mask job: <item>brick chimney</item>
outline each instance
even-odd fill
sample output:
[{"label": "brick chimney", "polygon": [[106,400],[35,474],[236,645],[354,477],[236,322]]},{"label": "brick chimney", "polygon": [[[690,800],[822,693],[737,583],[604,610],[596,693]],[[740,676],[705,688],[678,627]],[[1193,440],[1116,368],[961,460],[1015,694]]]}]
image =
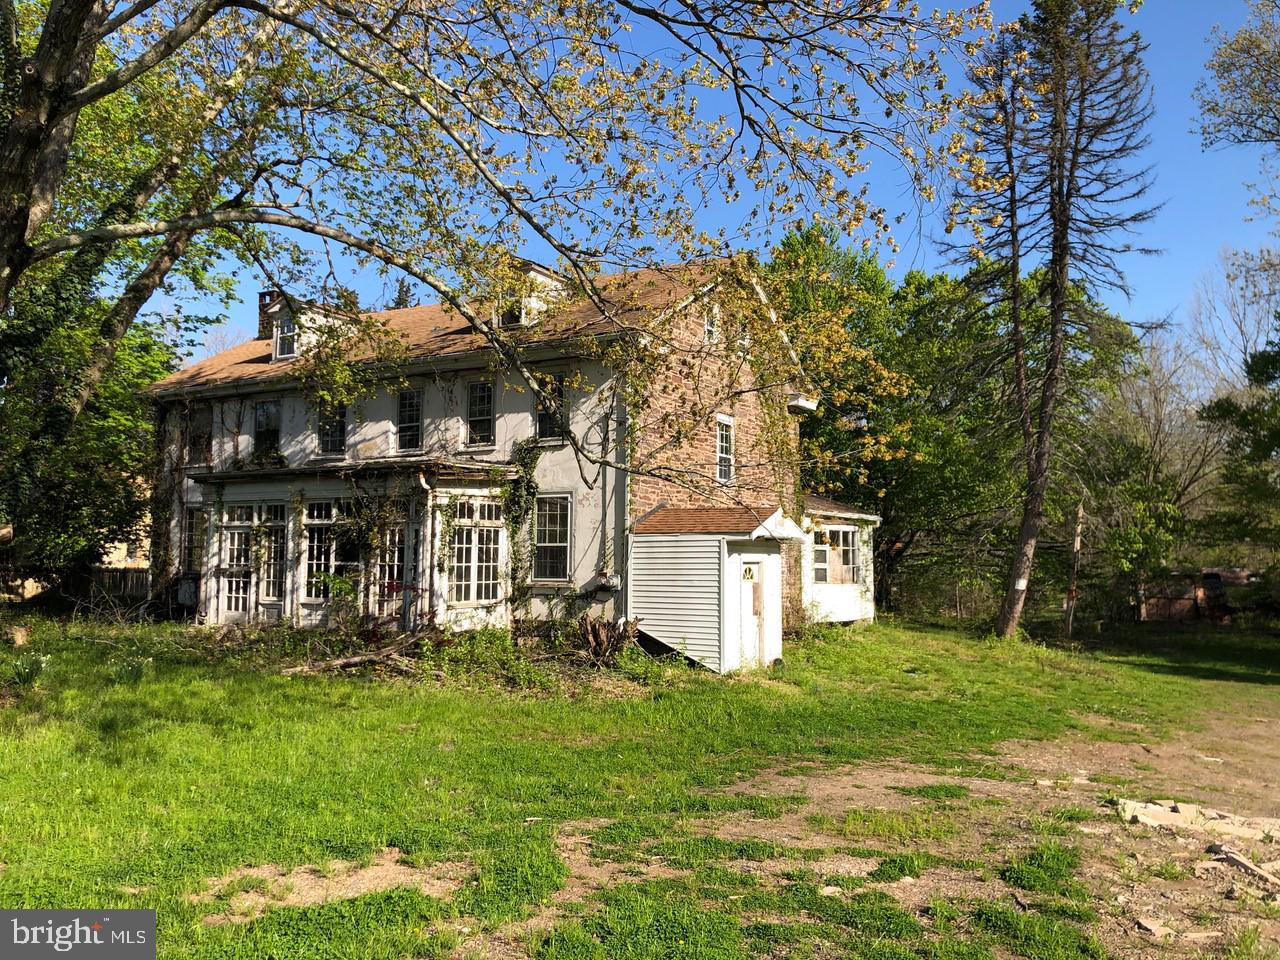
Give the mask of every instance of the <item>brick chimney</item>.
[{"label": "brick chimney", "polygon": [[283,296],[280,290],[264,290],[259,293],[258,310],[259,325],[257,339],[272,340],[274,331],[274,318],[270,310]]}]

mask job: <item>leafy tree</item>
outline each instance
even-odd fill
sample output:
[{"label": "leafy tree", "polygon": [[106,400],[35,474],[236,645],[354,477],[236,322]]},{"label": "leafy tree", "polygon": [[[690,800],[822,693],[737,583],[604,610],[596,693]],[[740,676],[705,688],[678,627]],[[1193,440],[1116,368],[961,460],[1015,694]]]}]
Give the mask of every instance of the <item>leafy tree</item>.
[{"label": "leafy tree", "polygon": [[1218,398],[1204,407],[1203,416],[1208,423],[1226,432],[1229,458],[1224,470],[1226,505],[1214,518],[1223,534],[1234,539],[1251,540],[1272,551],[1280,547],[1280,320],[1278,316],[1276,334],[1266,348],[1253,353],[1246,362],[1247,390]]},{"label": "leafy tree", "polygon": [[0,434],[7,438],[0,459],[0,511],[15,519],[15,540],[0,549],[0,565],[34,572],[69,571],[99,561],[105,545],[138,536],[147,511],[155,443],[150,409],[141,389],[176,368],[178,355],[172,343],[173,331],[145,321],[133,325],[120,342],[95,391],[61,442],[37,434],[42,420],[39,412],[59,386],[49,372],[61,364],[71,369],[81,365],[100,346],[96,326],[111,307],[102,301],[83,307],[73,323],[66,318],[35,359],[43,361],[16,369],[0,395]]},{"label": "leafy tree", "polygon": [[[1215,27],[1213,38],[1215,46],[1207,66],[1209,76],[1196,86],[1196,95],[1200,109],[1202,135],[1206,146],[1225,144],[1269,146],[1273,154],[1280,149],[1280,88],[1276,81],[1280,68],[1280,0],[1247,0],[1248,16],[1244,24],[1232,34]],[[1255,200],[1259,207],[1272,214],[1280,213],[1274,193],[1275,178],[1268,175],[1258,189]],[[1274,162],[1274,155],[1264,162]]]},{"label": "leafy tree", "polygon": [[1007,468],[1013,438],[1002,421],[1003,387],[1001,366],[991,360],[999,329],[990,309],[964,284],[942,274],[909,273],[900,285],[893,283],[873,256],[841,247],[832,232],[814,227],[787,237],[775,251],[768,270],[776,291],[773,299],[785,323],[820,327],[826,336],[809,341],[823,349],[802,351],[802,365],[818,381],[820,409],[802,424],[805,486],[882,515],[877,541],[877,585],[882,603],[891,604],[900,566],[909,559],[956,575],[972,569],[972,554],[989,530],[994,517],[1016,493]]}]

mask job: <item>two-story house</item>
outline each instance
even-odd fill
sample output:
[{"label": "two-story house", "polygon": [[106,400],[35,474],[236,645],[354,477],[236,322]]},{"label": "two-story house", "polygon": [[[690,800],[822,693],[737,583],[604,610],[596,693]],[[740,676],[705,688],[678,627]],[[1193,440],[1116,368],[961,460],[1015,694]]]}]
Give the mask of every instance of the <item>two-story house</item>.
[{"label": "two-story house", "polygon": [[[797,419],[814,407],[790,374],[767,384],[750,362],[750,338],[728,334],[717,280],[703,267],[644,271],[601,280],[599,298],[576,296],[555,273],[530,265],[528,292],[493,313],[494,322],[544,388],[545,405],[458,313],[441,304],[386,311],[368,316],[400,337],[404,358],[360,404],[321,410],[309,402],[297,378],[309,327],[278,293],[260,295],[258,337],[169,376],[152,387],[164,460],[158,486],[156,549],[158,579],[172,583],[178,600],[207,623],[284,620],[318,625],[339,601],[411,628],[428,622],[461,630],[590,609],[608,617],[639,617],[647,634],[721,671],[778,658],[785,606],[849,620],[871,616],[870,517],[828,501],[807,512],[794,481]],[[842,603],[819,596],[844,586]]]}]

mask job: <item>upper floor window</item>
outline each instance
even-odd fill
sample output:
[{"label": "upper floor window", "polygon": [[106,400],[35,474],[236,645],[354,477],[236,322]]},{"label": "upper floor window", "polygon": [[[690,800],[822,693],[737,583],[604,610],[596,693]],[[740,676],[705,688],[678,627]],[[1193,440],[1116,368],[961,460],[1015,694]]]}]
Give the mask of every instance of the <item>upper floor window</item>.
[{"label": "upper floor window", "polygon": [[485,380],[468,383],[466,410],[466,446],[485,446],[493,444],[495,439],[494,420],[494,385],[492,381]]},{"label": "upper floor window", "polygon": [[535,513],[533,579],[540,581],[565,581],[569,579],[570,561],[571,497],[567,495],[549,495],[537,497]]},{"label": "upper floor window", "polygon": [[549,399],[554,406],[554,411],[539,399],[536,409],[536,437],[540,440],[564,439],[566,431],[561,428],[556,415],[567,419],[568,411],[565,403],[566,391],[566,377],[562,374],[556,374],[545,384],[544,389]]},{"label": "upper floor window", "polygon": [[397,449],[401,451],[421,449],[422,443],[422,394],[419,388],[400,390],[398,401],[397,426]]},{"label": "upper floor window", "polygon": [[188,414],[187,429],[187,462],[194,464],[208,464],[212,458],[212,407],[207,404],[192,406]]},{"label": "upper floor window", "polygon": [[523,322],[523,300],[519,296],[501,299],[494,309],[495,324],[500,328],[518,326]]},{"label": "upper floor window", "polygon": [[721,315],[719,304],[713,302],[703,304],[704,338],[707,343],[714,343],[720,339]]},{"label": "upper floor window", "polygon": [[296,354],[296,328],[294,318],[287,309],[282,311],[277,322],[277,331],[276,350],[275,354],[277,358],[291,357]]},{"label": "upper floor window", "polygon": [[347,404],[340,403],[320,412],[317,430],[318,448],[320,454],[330,456],[345,454],[347,434]]},{"label": "upper floor window", "polygon": [[722,483],[728,483],[732,481],[735,473],[734,424],[731,417],[720,416],[717,420],[716,429],[716,471],[717,480]]},{"label": "upper floor window", "polygon": [[253,455],[258,458],[279,452],[280,438],[281,408],[279,400],[266,400],[255,403]]}]

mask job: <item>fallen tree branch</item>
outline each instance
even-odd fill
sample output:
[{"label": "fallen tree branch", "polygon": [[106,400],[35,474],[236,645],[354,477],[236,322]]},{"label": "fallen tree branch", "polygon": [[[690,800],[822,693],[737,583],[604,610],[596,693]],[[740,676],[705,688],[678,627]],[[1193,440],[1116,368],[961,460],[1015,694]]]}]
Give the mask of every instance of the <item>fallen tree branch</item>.
[{"label": "fallen tree branch", "polygon": [[349,668],[376,662],[388,661],[412,644],[417,638],[413,636],[404,636],[392,644],[374,651],[317,662],[313,662],[286,668],[281,671],[283,675],[309,674]]}]

